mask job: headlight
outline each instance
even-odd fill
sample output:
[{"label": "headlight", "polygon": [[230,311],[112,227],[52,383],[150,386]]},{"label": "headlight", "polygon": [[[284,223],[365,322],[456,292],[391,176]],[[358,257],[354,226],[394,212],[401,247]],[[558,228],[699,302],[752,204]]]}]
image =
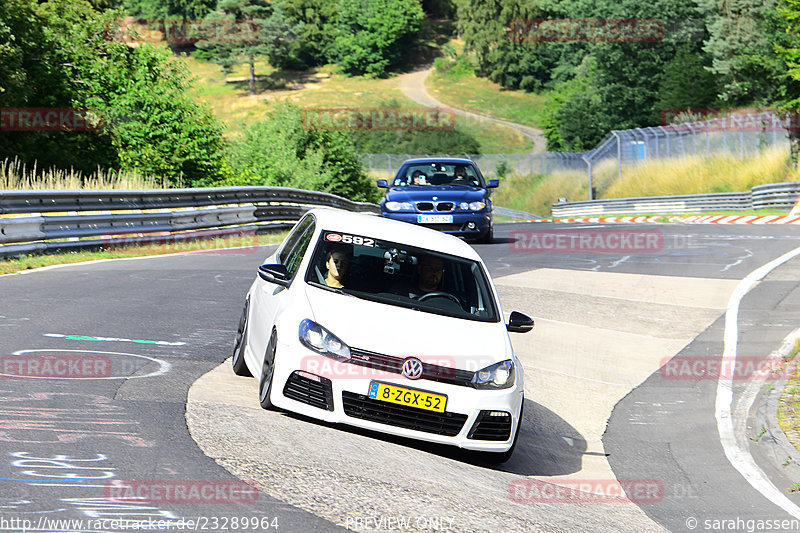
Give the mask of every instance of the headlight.
[{"label": "headlight", "polygon": [[503,389],[511,387],[514,383],[515,378],[514,363],[510,360],[506,360],[487,367],[476,372],[472,380],[473,387],[480,389]]},{"label": "headlight", "polygon": [[348,346],[337,337],[325,328],[318,324],[308,319],[304,319],[300,324],[299,329],[299,339],[302,344],[313,351],[331,357],[342,360],[346,360],[350,358],[350,351]]},{"label": "headlight", "polygon": [[459,205],[459,209],[464,210],[468,210],[469,208],[469,204],[466,202],[461,202]]},{"label": "headlight", "polygon": [[413,210],[413,205],[409,202],[405,202],[387,201],[384,205],[387,210],[392,211],[398,211]]},{"label": "headlight", "polygon": [[474,211],[478,211],[483,210],[486,206],[485,202],[478,201],[476,202],[471,202],[469,205],[470,210]]}]

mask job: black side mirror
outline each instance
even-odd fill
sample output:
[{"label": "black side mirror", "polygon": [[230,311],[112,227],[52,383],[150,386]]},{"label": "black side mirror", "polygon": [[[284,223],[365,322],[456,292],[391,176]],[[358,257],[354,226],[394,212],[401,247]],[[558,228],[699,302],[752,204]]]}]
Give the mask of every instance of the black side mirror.
[{"label": "black side mirror", "polygon": [[512,311],[509,318],[509,321],[506,327],[508,332],[525,333],[531,331],[534,326],[534,320],[526,315],[516,311]]},{"label": "black side mirror", "polygon": [[379,188],[388,188],[388,183],[386,179],[379,179],[375,181],[377,182],[376,183]]},{"label": "black side mirror", "polygon": [[265,281],[283,286],[288,287],[290,283],[288,279],[289,275],[285,266],[281,264],[265,264],[258,267],[258,275]]}]

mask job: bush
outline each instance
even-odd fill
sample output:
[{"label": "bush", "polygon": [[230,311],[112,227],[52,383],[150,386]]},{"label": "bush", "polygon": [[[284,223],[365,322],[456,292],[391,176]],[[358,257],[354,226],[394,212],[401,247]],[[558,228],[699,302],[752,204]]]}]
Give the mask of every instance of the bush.
[{"label": "bush", "polygon": [[301,108],[288,102],[276,104],[266,118],[247,127],[241,137],[234,140],[230,148],[230,165],[233,176],[222,184],[235,185],[284,186],[332,193],[357,201],[377,202],[381,195],[372,181],[364,173],[352,142],[345,132],[312,130],[304,128]]}]

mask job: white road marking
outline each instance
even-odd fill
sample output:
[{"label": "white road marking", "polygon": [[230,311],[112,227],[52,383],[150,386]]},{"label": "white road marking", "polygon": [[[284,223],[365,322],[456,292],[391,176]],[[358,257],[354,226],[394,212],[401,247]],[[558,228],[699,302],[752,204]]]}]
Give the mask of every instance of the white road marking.
[{"label": "white road marking", "polygon": [[[80,378],[69,378],[73,379],[109,380],[116,379],[137,379],[151,377],[156,377],[165,374],[171,370],[171,364],[167,362],[155,358],[142,355],[128,353],[84,350],[73,350],[36,349],[32,350],[21,350],[11,354],[15,356],[23,355],[27,353],[48,352],[88,353],[95,354],[128,356],[146,359],[158,364],[160,368],[148,374],[136,376],[116,376],[102,377]],[[28,379],[59,379],[54,377],[22,376],[0,373],[0,376]]]},{"label": "white road marking", "polygon": [[[731,409],[733,398],[733,383],[734,373],[725,377],[721,372],[717,387],[715,412],[720,440],[727,458],[731,464],[745,479],[750,485],[773,503],[794,517],[800,519],[800,508],[785,496],[783,492],[773,485],[766,475],[755,462],[747,449],[737,439],[734,429]],[[754,286],[776,268],[800,254],[800,248],[796,248],[751,272],[738,284],[730,298],[725,316],[724,347],[722,365],[733,369],[737,355],[738,331],[738,313],[741,300]]]}]

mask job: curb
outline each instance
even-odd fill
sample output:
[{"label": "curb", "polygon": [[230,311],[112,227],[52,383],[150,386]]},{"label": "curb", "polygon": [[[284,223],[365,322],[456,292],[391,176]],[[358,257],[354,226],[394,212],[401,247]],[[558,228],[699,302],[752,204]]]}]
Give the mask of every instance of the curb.
[{"label": "curb", "polygon": [[549,223],[553,224],[560,223],[671,223],[696,224],[800,224],[800,216],[782,215],[759,216],[753,215],[742,216],[736,215],[688,216],[683,215],[677,216],[603,217],[575,218],[556,218],[521,220],[510,222],[511,223]]}]

